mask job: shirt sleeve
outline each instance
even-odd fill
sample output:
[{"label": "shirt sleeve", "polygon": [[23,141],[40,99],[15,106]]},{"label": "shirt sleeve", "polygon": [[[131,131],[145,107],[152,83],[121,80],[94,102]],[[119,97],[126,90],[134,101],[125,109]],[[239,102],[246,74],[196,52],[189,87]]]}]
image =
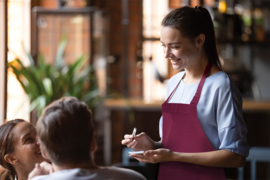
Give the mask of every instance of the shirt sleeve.
[{"label": "shirt sleeve", "polygon": [[220,142],[219,149],[224,149],[244,156],[248,156],[249,152],[249,147],[246,136],[247,134],[247,128],[244,120],[242,114],[242,98],[240,93],[228,76],[226,76],[225,81],[220,82],[219,86],[217,89],[216,107],[215,112],[217,122],[218,134]]},{"label": "shirt sleeve", "polygon": [[162,139],[162,128],[163,122],[163,118],[162,115],[159,121],[159,134],[161,141]]}]

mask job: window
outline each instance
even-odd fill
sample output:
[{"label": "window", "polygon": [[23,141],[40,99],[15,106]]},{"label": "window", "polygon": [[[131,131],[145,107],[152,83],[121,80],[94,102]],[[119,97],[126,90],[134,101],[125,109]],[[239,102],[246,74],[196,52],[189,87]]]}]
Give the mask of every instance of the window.
[{"label": "window", "polygon": [[[166,83],[161,79],[168,77],[168,61],[164,57],[162,50],[160,46],[159,36],[160,32],[160,24],[163,18],[169,11],[168,0],[144,0],[143,3],[143,63],[143,92],[144,100],[149,101],[164,100],[166,92]],[[161,76],[157,76],[158,73]]]},{"label": "window", "polygon": [[[8,27],[8,63],[16,58],[22,59],[23,63],[27,63],[26,56],[24,53],[22,43],[24,44],[26,51],[30,51],[30,0],[8,0],[8,12],[7,16],[8,22],[7,29]],[[12,71],[8,69],[7,76],[8,80],[7,81],[7,119],[10,120],[19,117],[29,121],[29,102],[26,95],[23,90]]]},{"label": "window", "polygon": [[0,1],[0,40],[1,38],[0,45],[0,123],[1,125],[4,121],[5,117],[5,104],[6,84],[6,72],[5,68],[6,62],[6,14],[7,10],[6,1]]}]

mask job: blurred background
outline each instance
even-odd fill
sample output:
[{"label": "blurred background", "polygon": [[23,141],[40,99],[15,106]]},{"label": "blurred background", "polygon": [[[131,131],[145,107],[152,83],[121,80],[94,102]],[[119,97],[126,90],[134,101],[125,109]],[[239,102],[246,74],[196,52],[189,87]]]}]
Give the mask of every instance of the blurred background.
[{"label": "blurred background", "polygon": [[[270,42],[270,0],[0,0],[0,93],[0,124],[15,118],[23,118],[35,124],[39,114],[38,110],[54,100],[63,96],[72,95],[87,102],[90,108],[94,109],[94,115],[96,130],[96,136],[99,148],[96,154],[96,164],[101,165],[110,165],[122,162],[124,158],[121,141],[125,134],[130,134],[135,126],[139,132],[145,132],[155,140],[159,141],[158,125],[161,114],[161,106],[166,94],[166,86],[168,79],[178,72],[171,68],[169,60],[165,59],[159,41],[160,24],[164,16],[173,9],[186,5],[192,6],[201,5],[208,9],[212,16],[217,40],[217,46],[223,69],[235,83],[243,97],[243,115],[248,127],[248,140],[251,147],[258,147],[267,148],[265,161],[256,162],[256,179],[270,179]],[[226,169],[228,179],[251,179],[251,163],[247,160],[242,177],[238,173],[243,171],[235,168]],[[48,65],[52,69],[43,76],[38,76],[43,66]],[[14,68],[20,70],[28,67],[28,75],[20,71],[15,73]],[[74,83],[66,85],[60,82],[70,81]],[[74,76],[67,76],[72,68]],[[32,92],[36,92],[34,98],[30,98]],[[81,64],[79,68],[75,68],[76,64]],[[36,76],[36,79],[26,78]]]}]

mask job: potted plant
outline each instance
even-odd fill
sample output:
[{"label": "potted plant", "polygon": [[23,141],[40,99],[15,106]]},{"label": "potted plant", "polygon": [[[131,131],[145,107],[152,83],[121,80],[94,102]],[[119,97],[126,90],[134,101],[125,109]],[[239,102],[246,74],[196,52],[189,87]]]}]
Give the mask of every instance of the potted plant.
[{"label": "potted plant", "polygon": [[65,96],[73,96],[84,102],[92,109],[99,103],[101,102],[101,98],[99,95],[99,91],[95,83],[95,77],[93,72],[93,68],[86,60],[85,56],[83,55],[70,64],[65,64],[63,58],[64,52],[67,42],[66,35],[62,39],[57,51],[57,54],[54,63],[50,64],[45,62],[42,54],[39,54],[38,61],[36,64],[30,54],[26,52],[30,64],[29,66],[25,66],[20,59],[16,59],[8,64],[8,68],[11,68],[16,76],[17,79],[30,100],[30,111],[35,110],[37,111],[37,115],[40,116],[45,106],[58,99]]}]

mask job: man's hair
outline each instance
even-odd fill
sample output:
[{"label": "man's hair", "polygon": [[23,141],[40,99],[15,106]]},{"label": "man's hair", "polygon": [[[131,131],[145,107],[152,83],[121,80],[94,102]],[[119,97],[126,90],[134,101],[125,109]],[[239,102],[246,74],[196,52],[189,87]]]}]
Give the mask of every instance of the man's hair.
[{"label": "man's hair", "polygon": [[49,105],[43,110],[42,115],[39,119],[37,125],[37,132],[39,137],[42,144],[45,148],[52,162],[58,165],[69,163],[77,163],[90,158],[90,147],[94,132],[94,128],[92,120],[92,115],[91,111],[86,104],[73,97],[65,97],[55,101]]}]

